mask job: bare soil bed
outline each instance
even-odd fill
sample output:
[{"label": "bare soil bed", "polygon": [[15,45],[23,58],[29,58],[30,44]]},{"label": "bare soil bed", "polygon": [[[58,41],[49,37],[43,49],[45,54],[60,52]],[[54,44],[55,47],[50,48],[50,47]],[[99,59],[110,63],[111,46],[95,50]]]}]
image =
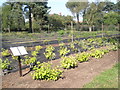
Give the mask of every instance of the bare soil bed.
[{"label": "bare soil bed", "polygon": [[[19,73],[18,71],[13,73],[11,73],[2,77],[3,81],[2,79],[2,87],[5,88],[82,88],[84,84],[88,83],[93,80],[93,78],[97,75],[98,75],[102,72],[108,69],[109,69],[118,62],[118,51],[112,51],[107,54],[103,56],[105,57],[98,59],[92,58],[87,62],[79,63],[78,67],[77,67],[73,69],[68,70],[64,70],[63,77],[56,81],[52,81],[38,80],[33,80],[31,76],[31,72],[27,74],[22,77],[19,77]],[[54,65],[58,65],[61,63],[59,63],[61,59],[56,59],[58,60],[51,61]],[[24,71],[23,69],[23,74],[27,73],[30,70],[26,69]]]}]

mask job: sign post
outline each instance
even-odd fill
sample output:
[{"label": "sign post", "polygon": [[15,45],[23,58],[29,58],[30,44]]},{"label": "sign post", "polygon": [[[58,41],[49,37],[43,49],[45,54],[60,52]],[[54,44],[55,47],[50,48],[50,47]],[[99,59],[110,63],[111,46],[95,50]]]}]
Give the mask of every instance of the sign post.
[{"label": "sign post", "polygon": [[12,52],[13,56],[18,56],[19,69],[20,77],[22,76],[22,71],[21,64],[21,60],[20,56],[28,54],[24,46],[19,46],[17,47],[11,47],[10,49]]},{"label": "sign post", "polygon": [[19,67],[20,78],[22,75],[22,71],[21,64],[21,60],[19,59],[21,59],[19,55],[18,57]]}]

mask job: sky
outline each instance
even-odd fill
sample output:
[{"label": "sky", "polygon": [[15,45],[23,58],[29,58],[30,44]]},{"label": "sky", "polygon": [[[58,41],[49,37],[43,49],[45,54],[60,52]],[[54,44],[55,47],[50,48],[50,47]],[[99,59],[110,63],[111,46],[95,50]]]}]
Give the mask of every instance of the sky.
[{"label": "sky", "polygon": [[57,1],[53,0],[49,0],[48,5],[49,6],[51,7],[51,13],[50,11],[51,14],[55,13],[59,14],[60,13],[64,15],[72,15],[70,11],[65,7],[65,5],[68,0],[64,0],[63,2],[63,0],[59,1],[55,0]]},{"label": "sky", "polygon": [[[68,0],[48,0],[48,6],[50,6],[51,7],[50,14],[54,14],[54,13],[58,14],[62,13],[61,14],[66,16],[67,15],[71,15],[72,17],[72,14],[69,9],[67,9],[65,5]],[[0,7],[2,4],[3,3],[8,0],[0,0]],[[109,0],[115,3],[118,1],[116,0]],[[89,0],[88,1],[92,2],[90,1],[94,1],[93,2],[97,0]],[[81,16],[80,19],[81,20],[82,20]],[[83,0],[83,1],[84,1],[85,0]]]},{"label": "sky", "polygon": [[[50,14],[57,13],[57,14],[62,13],[64,15],[72,15],[69,9],[67,9],[65,5],[68,0],[49,0],[48,5],[49,6],[51,6],[51,10]],[[116,0],[109,0],[116,3],[118,1]],[[97,0],[88,0],[89,2],[93,1],[93,2]],[[83,1],[84,1],[85,0],[83,0]]]},{"label": "sky", "polygon": [[[65,15],[69,15],[73,16],[69,9],[67,9],[65,5],[68,0],[49,0],[48,5],[49,6],[51,6],[51,9],[50,14],[54,14],[55,13],[59,14],[62,13],[60,14],[67,16]],[[95,2],[97,0],[87,0],[90,2]],[[116,0],[109,0],[115,3],[118,1]],[[82,21],[82,17],[80,17],[80,21]],[[76,18],[73,19],[76,20]],[[83,0],[83,1],[84,1],[85,0]]]}]

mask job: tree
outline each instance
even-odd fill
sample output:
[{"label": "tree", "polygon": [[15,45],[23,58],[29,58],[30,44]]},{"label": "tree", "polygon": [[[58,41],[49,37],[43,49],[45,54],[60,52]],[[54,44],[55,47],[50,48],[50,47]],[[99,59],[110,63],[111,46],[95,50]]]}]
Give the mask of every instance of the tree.
[{"label": "tree", "polygon": [[50,29],[57,30],[64,27],[62,21],[62,16],[61,16],[57,14],[52,14],[54,15],[49,15],[49,21]]},{"label": "tree", "polygon": [[71,26],[71,22],[72,20],[73,24],[76,22],[73,21],[73,17],[68,15],[66,16],[64,16],[63,20],[64,18],[63,23],[66,31],[67,27],[69,29],[70,24]]},{"label": "tree", "polygon": [[102,20],[104,12],[103,14],[103,8],[105,5],[105,3],[103,2],[96,2],[98,3],[93,2],[89,4],[89,7],[88,7],[84,16],[84,22],[86,22],[89,26],[89,31],[92,31],[92,27],[96,24],[100,24],[103,23],[103,20]]},{"label": "tree", "polygon": [[35,8],[32,10],[34,11],[33,14],[34,19],[37,21],[40,27],[39,27],[41,32],[42,28],[43,30],[47,30],[48,26],[47,28],[48,24],[48,17],[49,11],[47,11],[51,8],[47,6],[47,2],[42,2],[40,3],[36,3]]},{"label": "tree", "polygon": [[9,31],[10,32],[12,30],[16,30],[14,31],[21,30],[23,27],[24,29],[25,24],[25,20],[23,14],[22,5],[19,4],[21,3],[16,2],[12,3],[14,2],[7,2],[3,4],[2,9],[2,27],[4,31]]},{"label": "tree", "polygon": [[17,29],[17,31],[21,31],[25,26],[25,20],[23,14],[22,4],[18,2],[15,2],[10,13],[13,15],[11,15],[12,21],[12,27],[10,28]]},{"label": "tree", "polygon": [[34,9],[35,3],[30,2],[26,2],[22,4],[25,5],[24,8],[24,13],[28,13],[26,15],[28,14],[29,22],[29,31],[27,31],[31,33],[34,32],[32,28],[32,16],[31,18],[32,12],[33,7]]},{"label": "tree", "polygon": [[107,25],[107,30],[109,27],[109,30],[116,30],[117,28],[116,26],[118,25],[118,30],[119,28],[119,24],[120,16],[117,12],[111,11],[110,12],[105,14],[104,17],[104,24]]},{"label": "tree", "polygon": [[105,3],[105,8],[104,6],[103,11],[109,12],[115,10],[116,8],[115,4],[113,2],[107,1]]},{"label": "tree", "polygon": [[[32,26],[32,19],[33,17],[35,21],[36,20],[38,23],[40,27],[40,31],[42,29],[42,25],[46,24],[48,20],[47,21],[47,16],[48,12],[47,12],[50,8],[51,7],[47,7],[47,2],[33,2],[35,3],[32,2],[28,3],[24,3],[25,7],[24,11],[25,9],[25,12],[28,12],[29,16],[29,32],[32,32],[30,33],[34,32]],[[33,16],[34,17],[31,16],[32,14]]]},{"label": "tree", "polygon": [[3,31],[9,31],[10,33],[11,20],[12,22],[11,17],[11,12],[10,14],[11,10],[11,5],[6,3],[4,3],[2,7],[2,27]]},{"label": "tree", "polygon": [[58,30],[63,29],[61,30],[68,28],[68,24],[69,26],[72,20],[73,22],[73,17],[68,15],[69,16],[63,16],[65,15],[61,16],[63,15],[54,14],[53,15],[49,15],[48,19],[49,17],[49,25],[51,30]]},{"label": "tree", "polygon": [[77,19],[77,22],[79,26],[79,21],[80,11],[82,15],[83,12],[85,12],[85,10],[88,5],[88,1],[86,0],[84,2],[80,0],[78,1],[80,2],[74,2],[74,0],[69,0],[66,4],[66,6],[72,13]]},{"label": "tree", "polygon": [[112,11],[110,12],[105,14],[104,19],[104,24],[109,25],[117,25],[118,24],[118,20],[119,16],[118,13]]},{"label": "tree", "polygon": [[2,7],[0,5],[0,33],[2,30],[2,21],[1,23],[2,19]]},{"label": "tree", "polygon": [[115,10],[118,14],[118,26],[120,31],[120,2],[119,0],[116,4],[116,10]]}]

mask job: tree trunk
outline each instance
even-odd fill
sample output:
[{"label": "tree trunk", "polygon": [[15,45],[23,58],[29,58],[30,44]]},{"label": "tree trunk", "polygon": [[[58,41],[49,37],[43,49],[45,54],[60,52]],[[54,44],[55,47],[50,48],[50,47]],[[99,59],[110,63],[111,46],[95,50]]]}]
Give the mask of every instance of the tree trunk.
[{"label": "tree trunk", "polygon": [[8,29],[7,27],[9,34],[11,32],[9,27]]},{"label": "tree trunk", "polygon": [[103,36],[104,26],[102,22],[102,38]]},{"label": "tree trunk", "polygon": [[18,31],[21,31],[20,26],[20,16],[18,19],[18,29],[17,27]]},{"label": "tree trunk", "polygon": [[9,24],[7,29],[10,34],[11,30],[10,32],[10,26]]},{"label": "tree trunk", "polygon": [[[34,19],[33,14],[31,12],[31,17],[33,23]],[[34,33],[33,24],[32,25],[32,33]]]},{"label": "tree trunk", "polygon": [[77,30],[79,30],[79,13],[76,13],[77,19]]},{"label": "tree trunk", "polygon": [[120,32],[120,23],[118,23],[118,29]]},{"label": "tree trunk", "polygon": [[92,31],[92,27],[90,25],[89,30],[90,33]]},{"label": "tree trunk", "polygon": [[95,29],[94,28],[95,26],[93,25],[92,27],[94,32]]},{"label": "tree trunk", "polygon": [[[41,33],[42,30],[42,26],[40,21],[39,23],[39,30]],[[49,32],[49,31],[48,30],[48,32]]]},{"label": "tree trunk", "polygon": [[83,14],[83,22],[85,22],[85,14],[87,9],[84,9]]},{"label": "tree trunk", "polygon": [[73,34],[73,22],[71,20],[71,27],[72,39],[72,43],[73,41],[73,37],[74,39]]},{"label": "tree trunk", "polygon": [[[42,30],[42,28],[40,26],[39,29],[40,33]],[[48,32],[49,32],[49,31],[48,30]]]},{"label": "tree trunk", "polygon": [[79,23],[79,13],[76,13],[77,19],[77,23]]},{"label": "tree trunk", "polygon": [[31,16],[32,10],[31,12],[31,7],[29,5],[29,32],[32,33],[32,20]]},{"label": "tree trunk", "polygon": [[67,30],[67,25],[65,23],[65,27],[64,30]]},{"label": "tree trunk", "polygon": [[49,31],[50,25],[48,23],[48,29],[47,34]]}]

